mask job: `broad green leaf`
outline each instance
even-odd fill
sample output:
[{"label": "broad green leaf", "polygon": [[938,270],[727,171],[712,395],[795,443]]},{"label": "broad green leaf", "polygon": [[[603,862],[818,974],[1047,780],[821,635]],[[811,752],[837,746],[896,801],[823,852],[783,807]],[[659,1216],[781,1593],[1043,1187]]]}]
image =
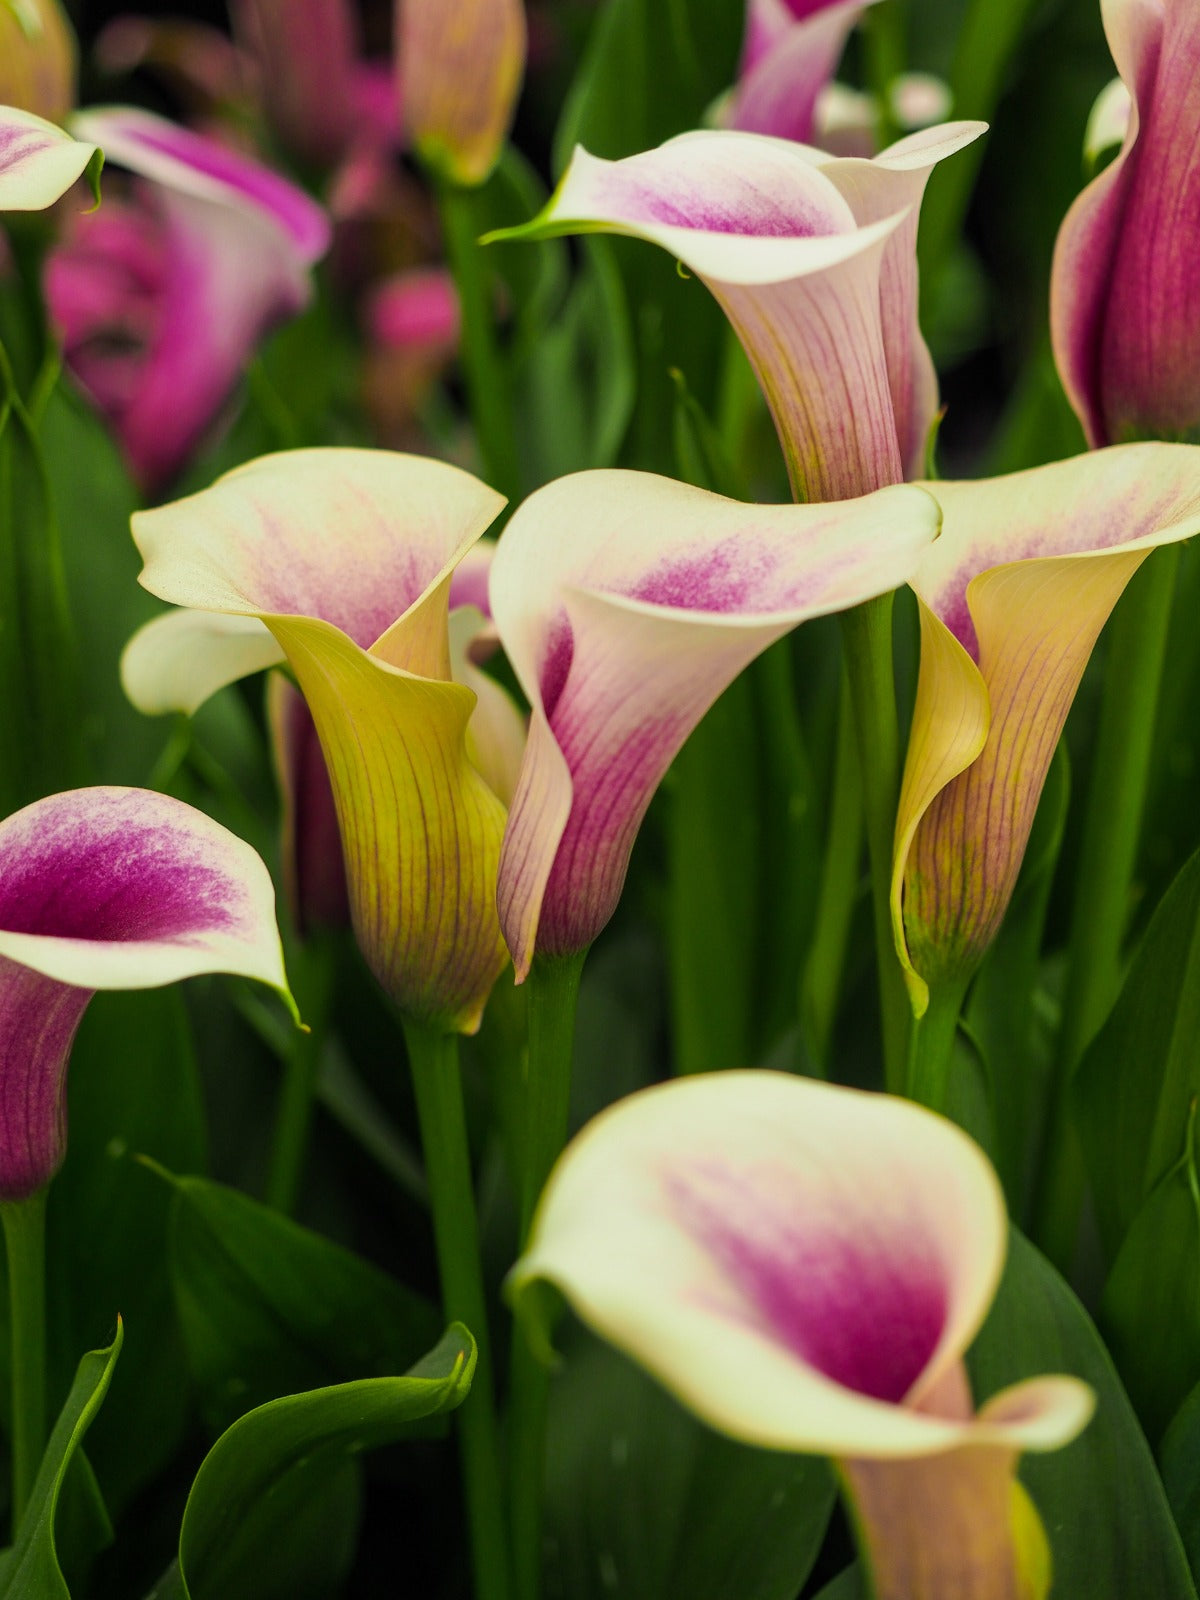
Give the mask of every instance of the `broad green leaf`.
[{"label": "broad green leaf", "polygon": [[863,1581],[860,1569],[856,1564],[845,1570],[819,1591],[813,1600],[870,1600]]},{"label": "broad green leaf", "polygon": [[752,1449],[707,1429],[638,1368],[603,1343],[580,1331],[552,1385],[547,1454],[547,1600],[712,1600],[794,1600],[811,1569],[822,1542],[835,1495],[833,1476],[824,1460]]},{"label": "broad green leaf", "polygon": [[1160,1459],[1164,1486],[1194,1577],[1200,1576],[1200,1384],[1196,1385],[1179,1409],[1164,1437],[1160,1451]]},{"label": "broad green leaf", "polygon": [[0,1600],[69,1600],[69,1592],[59,1564],[55,1532],[56,1512],[65,1477],[82,1441],[105,1396],[122,1344],[122,1328],[119,1319],[115,1339],[107,1349],[90,1352],[81,1359],[70,1393],[52,1431],[18,1536],[0,1574]]},{"label": "broad green leaf", "polygon": [[1151,1441],[1157,1440],[1182,1401],[1200,1377],[1200,1194],[1195,1163],[1193,1106],[1185,1148],[1179,1160],[1155,1188],[1129,1228],[1104,1289],[1099,1321],[1115,1362]]},{"label": "broad green leaf", "polygon": [[[367,1379],[275,1400],[238,1419],[220,1438],[204,1460],[189,1495],[180,1536],[180,1564],[184,1593],[191,1600],[226,1600],[235,1595],[253,1595],[256,1600],[307,1594],[304,1566],[311,1547],[295,1521],[297,1507],[323,1492],[346,1495],[345,1469],[361,1451],[402,1439],[416,1421],[455,1409],[467,1397],[476,1361],[474,1340],[462,1325],[453,1323],[434,1350],[403,1376]],[[299,1563],[293,1561],[289,1543],[298,1536]]]},{"label": "broad green leaf", "polygon": [[1142,1595],[1159,1600],[1195,1600],[1196,1593],[1150,1448],[1105,1349],[1084,1309],[1054,1268],[1013,1228],[1004,1275],[989,1317],[967,1358],[976,1396],[980,1402],[1007,1385],[1043,1373],[1072,1373],[1091,1384],[1097,1395],[1096,1414],[1081,1436],[1065,1449],[1041,1455],[1029,1453],[1022,1458],[1019,1473],[1041,1517],[1052,1547],[1055,1595],[1065,1600],[1125,1600]]},{"label": "broad green leaf", "polygon": [[205,1418],[216,1428],[271,1398],[351,1378],[375,1377],[405,1369],[436,1337],[439,1318],[433,1307],[364,1260],[232,1189],[194,1177],[172,1178],[170,1258],[176,1308],[192,1374],[200,1390]]},{"label": "broad green leaf", "polygon": [[1073,1082],[1073,1107],[1091,1179],[1102,1243],[1111,1261],[1143,1203],[1178,1158],[1187,1131],[1192,1103],[1200,1090],[1200,1055],[1194,1045],[1200,1033],[1200,857],[1197,853],[1183,867],[1155,913],[1111,1015],[1083,1058]]}]

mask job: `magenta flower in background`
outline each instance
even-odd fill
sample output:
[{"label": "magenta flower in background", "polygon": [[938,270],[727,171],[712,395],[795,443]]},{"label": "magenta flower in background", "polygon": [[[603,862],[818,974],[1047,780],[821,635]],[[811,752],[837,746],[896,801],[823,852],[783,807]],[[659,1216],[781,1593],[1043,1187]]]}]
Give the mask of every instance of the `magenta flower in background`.
[{"label": "magenta flower in background", "polygon": [[836,506],[748,506],[650,473],[601,470],[570,475],[537,491],[518,508],[499,543],[489,583],[492,611],[506,652],[532,708],[530,733],[501,851],[498,896],[501,923],[520,981],[528,972],[536,950],[561,956],[585,949],[608,922],[618,902],[638,826],[669,764],[710,705],[739,672],[765,648],[807,618],[842,610],[905,582],[938,530],[939,510],[925,492],[904,486]]},{"label": "magenta flower in background", "polygon": [[257,979],[288,995],[269,874],[254,850],[212,820],[174,798],[136,789],[88,788],[48,797],[0,822],[0,1201],[22,1200],[50,1182],[66,1149],[65,1076],[73,1036],[94,990],[154,988],[199,973],[227,972]]},{"label": "magenta flower in background", "polygon": [[[1200,10],[1192,0],[1102,0],[1103,20],[1112,55],[1131,100],[1120,152],[1078,197],[1063,222],[1056,248],[1051,281],[1051,323],[1057,364],[1065,387],[1092,446],[1144,438],[1200,441],[1200,319],[1195,312],[1200,289],[1200,163],[1195,156],[1200,135]],[[1123,110],[1107,90],[1109,109]]]},{"label": "magenta flower in background", "polygon": [[701,277],[718,300],[743,344],[771,409],[798,500],[851,498],[922,473],[929,429],[937,408],[937,379],[917,321],[916,234],[920,201],[932,168],[979,136],[985,124],[964,122],[941,125],[903,138],[873,160],[833,157],[805,146],[746,133],[702,131],[682,135],[653,150],[618,161],[600,160],[578,147],[561,184],[540,216],[522,227],[500,231],[493,238],[537,238],[597,229],[628,234],[659,244]]},{"label": "magenta flower in background", "polygon": [[745,34],[737,84],[723,119],[728,127],[811,143],[817,98],[834,75],[849,34],[872,0],[748,0]]},{"label": "magenta flower in background", "polygon": [[142,111],[115,107],[82,113],[72,124],[76,132],[102,146],[111,162],[137,174],[126,196],[107,199],[100,212],[77,218],[47,264],[45,287],[51,315],[62,330],[68,366],[114,429],[134,477],[149,494],[162,489],[201,443],[258,343],[274,326],[303,309],[311,294],[310,269],[328,247],[331,229],[323,210],[271,170],[212,140]]}]

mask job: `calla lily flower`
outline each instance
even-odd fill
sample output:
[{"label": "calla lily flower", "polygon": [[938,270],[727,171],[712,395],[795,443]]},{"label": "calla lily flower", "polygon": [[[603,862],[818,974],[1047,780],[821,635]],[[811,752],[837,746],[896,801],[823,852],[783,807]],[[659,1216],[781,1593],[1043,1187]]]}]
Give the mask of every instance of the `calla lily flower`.
[{"label": "calla lily flower", "polygon": [[727,684],[759,653],[804,619],[844,609],[895,587],[910,573],[938,530],[938,508],[924,492],[902,486],[843,506],[745,505],[654,475],[612,469],[572,474],[537,491],[517,510],[499,543],[489,584],[492,612],[509,659],[532,708],[530,735],[504,839],[498,893],[501,921],[520,981],[528,972],[535,949],[556,955],[584,950],[610,918],[620,895],[635,834],[655,789],[690,732]]},{"label": "calla lily flower", "polygon": [[81,113],[72,122],[74,130],[103,147],[111,161],[144,180],[124,201],[109,201],[97,214],[78,218],[68,238],[48,259],[45,287],[51,314],[63,331],[68,364],[116,431],[132,471],[145,490],[160,489],[187,460],[227,399],[253,349],[272,327],[303,309],[311,295],[310,268],[328,247],[330,232],[326,214],[302,192],[266,168],[218,143],[138,109],[112,108]]},{"label": "calla lily flower", "polygon": [[56,202],[86,171],[97,194],[99,169],[103,158],[96,144],[72,137],[59,127],[30,112],[0,104],[0,212],[42,210]]},{"label": "calla lily flower", "polygon": [[154,988],[200,973],[228,972],[272,985],[291,1005],[275,921],[273,888],[265,865],[249,846],[201,813],[173,798],[133,788],[81,789],[39,800],[0,823],[0,1201],[24,1200],[50,1182],[66,1149],[65,1076],[74,1033],[94,990]]},{"label": "calla lily flower", "polygon": [[993,480],[931,484],[944,513],[942,537],[924,555],[912,584],[919,599],[921,634],[920,673],[897,822],[892,893],[896,941],[917,1014],[924,1012],[929,982],[969,976],[997,931],[1012,893],[1049,763],[1094,643],[1124,587],[1153,548],[1200,533],[1200,448],[1149,443],[1108,449]]},{"label": "calla lily flower", "polygon": [[140,580],[153,594],[188,609],[156,620],[133,639],[121,664],[127,692],[143,710],[192,709],[225,683],[285,657],[309,706],[330,776],[344,850],[354,928],[367,961],[403,1012],[420,1021],[470,1032],[506,959],[493,901],[504,807],[468,758],[467,728],[475,696],[450,678],[447,614],[451,573],[504,503],[500,496],[469,474],[431,459],[360,450],[314,449],[268,456],[226,475],[208,490],[134,517],[134,535],[146,563]]},{"label": "calla lily flower", "polygon": [[394,31],[401,113],[412,145],[429,166],[454,183],[472,187],[484,181],[495,165],[512,120],[521,85],[526,51],[526,20],[522,0],[459,0],[451,7],[439,0],[396,0]]},{"label": "calla lily flower", "polygon": [[832,80],[848,36],[872,0],[748,0],[745,35],[737,85],[725,119],[729,127],[807,143],[812,141],[815,105],[822,90]]},{"label": "calla lily flower", "polygon": [[10,0],[0,7],[0,101],[55,122],[64,120],[75,101],[76,43],[68,20],[58,0]]},{"label": "calla lily flower", "polygon": [[[777,1073],[731,1071],[680,1080],[639,1092],[602,1113],[567,1147],[541,1196],[528,1247],[509,1279],[520,1313],[526,1286],[540,1278],[555,1284],[587,1325],[633,1358],[714,1428],[758,1447],[830,1455],[839,1466],[878,1600],[1016,1600],[1042,1530],[1013,1478],[1019,1451],[1056,1449],[1074,1438],[1090,1418],[1094,1397],[1085,1384],[1066,1376],[1032,1378],[991,1397],[976,1415],[963,1360],[996,1292],[1005,1253],[1006,1221],[1000,1185],[981,1151],[956,1126],[912,1103]],[[1014,1539],[1014,1503],[1024,1536]]]},{"label": "calla lily flower", "polygon": [[[1200,286],[1197,245],[1200,240],[1200,164],[1194,155],[1200,135],[1200,102],[1195,91],[1200,68],[1200,15],[1191,0],[1102,0],[1101,10],[1112,56],[1132,101],[1119,153],[1076,199],[1062,225],[1055,252],[1051,286],[1051,325],[1057,364],[1065,387],[1092,446],[1149,437],[1200,441],[1200,326],[1193,312]],[[1120,114],[1115,100],[1104,116]]]},{"label": "calla lily flower", "polygon": [[940,162],[979,136],[985,124],[960,122],[933,128],[905,137],[871,161],[837,157],[796,144],[746,133],[705,131],[683,134],[654,150],[611,163],[577,148],[560,186],[543,212],[529,224],[490,237],[537,238],[578,231],[614,231],[661,244],[702,278],[721,304],[746,350],[775,419],[797,499],[846,499],[920,474],[937,399],[935,374],[917,324],[915,240],[919,205],[929,173]]}]

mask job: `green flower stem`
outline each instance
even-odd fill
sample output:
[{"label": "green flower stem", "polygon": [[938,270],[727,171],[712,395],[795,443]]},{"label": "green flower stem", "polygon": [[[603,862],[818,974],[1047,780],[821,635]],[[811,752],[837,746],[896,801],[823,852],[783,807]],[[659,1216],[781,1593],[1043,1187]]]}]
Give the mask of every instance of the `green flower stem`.
[{"label": "green flower stem", "polygon": [[867,74],[870,87],[877,101],[877,134],[881,148],[893,142],[901,132],[896,123],[891,101],[891,89],[895,79],[904,72],[907,58],[906,25],[900,0],[884,0],[869,11],[862,23],[865,45]]},{"label": "green flower stem", "polygon": [[910,1031],[905,1091],[909,1098],[935,1111],[946,1113],[954,1042],[958,1022],[970,977],[960,979],[939,981],[930,985],[928,1006],[922,1017],[914,1022]]},{"label": "green flower stem", "polygon": [[462,1097],[456,1036],[406,1018],[403,1023],[428,1178],[445,1317],[466,1323],[477,1343],[478,1359],[471,1393],[456,1415],[459,1430],[476,1600],[510,1600],[510,1576],[490,1346],[470,1157]]},{"label": "green flower stem", "polygon": [[[527,981],[529,1049],[525,1107],[524,1167],[520,1187],[520,1245],[525,1247],[539,1195],[567,1137],[575,1013],[586,949],[567,956],[536,956]],[[549,1373],[529,1344],[525,1330],[518,1323],[513,1330],[510,1382],[510,1421],[512,1524],[517,1600],[537,1600],[540,1594],[545,1444]]]},{"label": "green flower stem", "polygon": [[1121,946],[1128,921],[1129,900],[1151,763],[1153,737],[1179,554],[1177,545],[1154,551],[1130,584],[1112,619],[1100,718],[1078,867],[1062,1018],[1049,1108],[1040,1186],[1035,1205],[1035,1237],[1055,1265],[1067,1272],[1074,1253],[1085,1184],[1083,1161],[1070,1121],[1069,1098],[1071,1078],[1084,1051],[1106,1016],[1118,990]]},{"label": "green flower stem", "polygon": [[3,1227],[7,1258],[11,1324],[11,1378],[12,1382],[11,1423],[13,1483],[12,1500],[12,1528],[14,1541],[30,1497],[46,1442],[45,1345],[45,1188],[25,1200],[0,1202],[0,1221]]},{"label": "green flower stem", "polygon": [[871,874],[876,950],[881,1008],[885,1081],[890,1092],[900,1092],[903,1083],[912,1010],[894,945],[890,909],[890,884],[900,777],[900,757],[892,653],[892,593],[866,601],[840,615],[856,727]]},{"label": "green flower stem", "polygon": [[863,804],[852,700],[846,671],[842,674],[828,831],[811,946],[802,980],[799,1010],[806,1044],[813,1062],[827,1073],[829,1064],[828,1055],[859,882],[863,840]]},{"label": "green flower stem", "polygon": [[491,276],[477,241],[479,230],[474,192],[442,181],[437,188],[447,255],[459,294],[461,309],[460,353],[470,406],[486,476],[495,488],[513,500],[520,496],[521,482],[511,397],[503,360],[497,342]]},{"label": "green flower stem", "polygon": [[333,986],[332,950],[323,939],[294,949],[287,966],[307,1030],[295,1029],[290,1034],[276,1118],[266,1194],[267,1204],[286,1215],[293,1212],[304,1170],[322,1056],[326,1038]]}]

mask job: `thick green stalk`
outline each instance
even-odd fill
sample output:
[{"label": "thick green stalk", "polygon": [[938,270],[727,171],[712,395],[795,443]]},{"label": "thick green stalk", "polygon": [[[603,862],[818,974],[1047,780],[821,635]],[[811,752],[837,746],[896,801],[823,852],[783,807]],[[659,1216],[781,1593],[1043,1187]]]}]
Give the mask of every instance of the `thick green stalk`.
[{"label": "thick green stalk", "polygon": [[921,1018],[914,1022],[910,1031],[905,1091],[909,1098],[933,1110],[946,1113],[953,1050],[958,1020],[970,978],[931,983],[927,1009]]},{"label": "thick green stalk", "polygon": [[829,1068],[828,1053],[836,1013],[852,919],[859,886],[863,838],[863,806],[853,706],[847,673],[842,673],[829,822],[813,935],[801,985],[800,1012],[805,1041],[813,1062],[826,1072]]},{"label": "thick green stalk", "polygon": [[841,615],[846,661],[856,726],[871,876],[886,1085],[891,1092],[900,1092],[904,1079],[911,1010],[894,944],[890,910],[890,885],[900,777],[900,754],[892,653],[892,593],[866,601]]},{"label": "thick green stalk", "polygon": [[293,988],[307,1028],[291,1030],[277,1109],[266,1195],[268,1205],[286,1214],[292,1213],[302,1179],[313,1116],[317,1083],[326,1036],[333,985],[332,949],[322,940],[296,950],[288,964]]},{"label": "thick green stalk", "polygon": [[10,1306],[12,1400],[11,1404],[12,1482],[12,1530],[14,1540],[30,1497],[46,1442],[45,1341],[45,1221],[46,1192],[44,1188],[25,1200],[0,1202],[0,1216],[6,1245]]},{"label": "thick green stalk", "polygon": [[479,248],[475,193],[449,183],[438,184],[438,195],[447,255],[460,297],[461,315],[460,353],[472,417],[486,476],[495,488],[513,500],[520,496],[521,482],[511,395],[503,360],[497,342],[491,273]]},{"label": "thick green stalk", "polygon": [[[520,1181],[520,1245],[524,1248],[539,1196],[552,1167],[566,1142],[576,1006],[581,974],[587,950],[561,957],[536,956],[527,981],[529,1048],[525,1111],[524,1169]],[[512,1524],[517,1600],[538,1600],[541,1588],[542,1508],[545,1471],[545,1439],[549,1374],[530,1346],[525,1330],[518,1324],[514,1327],[511,1357],[510,1421]]]},{"label": "thick green stalk", "polygon": [[1085,1183],[1082,1157],[1070,1123],[1069,1096],[1071,1077],[1088,1043],[1098,1030],[1116,996],[1143,810],[1149,779],[1155,723],[1179,553],[1177,546],[1154,551],[1128,587],[1112,619],[1099,726],[1078,865],[1062,1016],[1048,1118],[1040,1190],[1036,1200],[1035,1237],[1054,1263],[1066,1271],[1074,1251]]},{"label": "thick green stalk", "polygon": [[475,1339],[479,1356],[471,1393],[456,1415],[460,1438],[476,1600],[508,1600],[511,1590],[499,1448],[495,1417],[493,1374],[470,1157],[459,1073],[457,1036],[405,1018],[404,1028],[429,1183],[444,1310],[447,1319],[464,1321]]}]

